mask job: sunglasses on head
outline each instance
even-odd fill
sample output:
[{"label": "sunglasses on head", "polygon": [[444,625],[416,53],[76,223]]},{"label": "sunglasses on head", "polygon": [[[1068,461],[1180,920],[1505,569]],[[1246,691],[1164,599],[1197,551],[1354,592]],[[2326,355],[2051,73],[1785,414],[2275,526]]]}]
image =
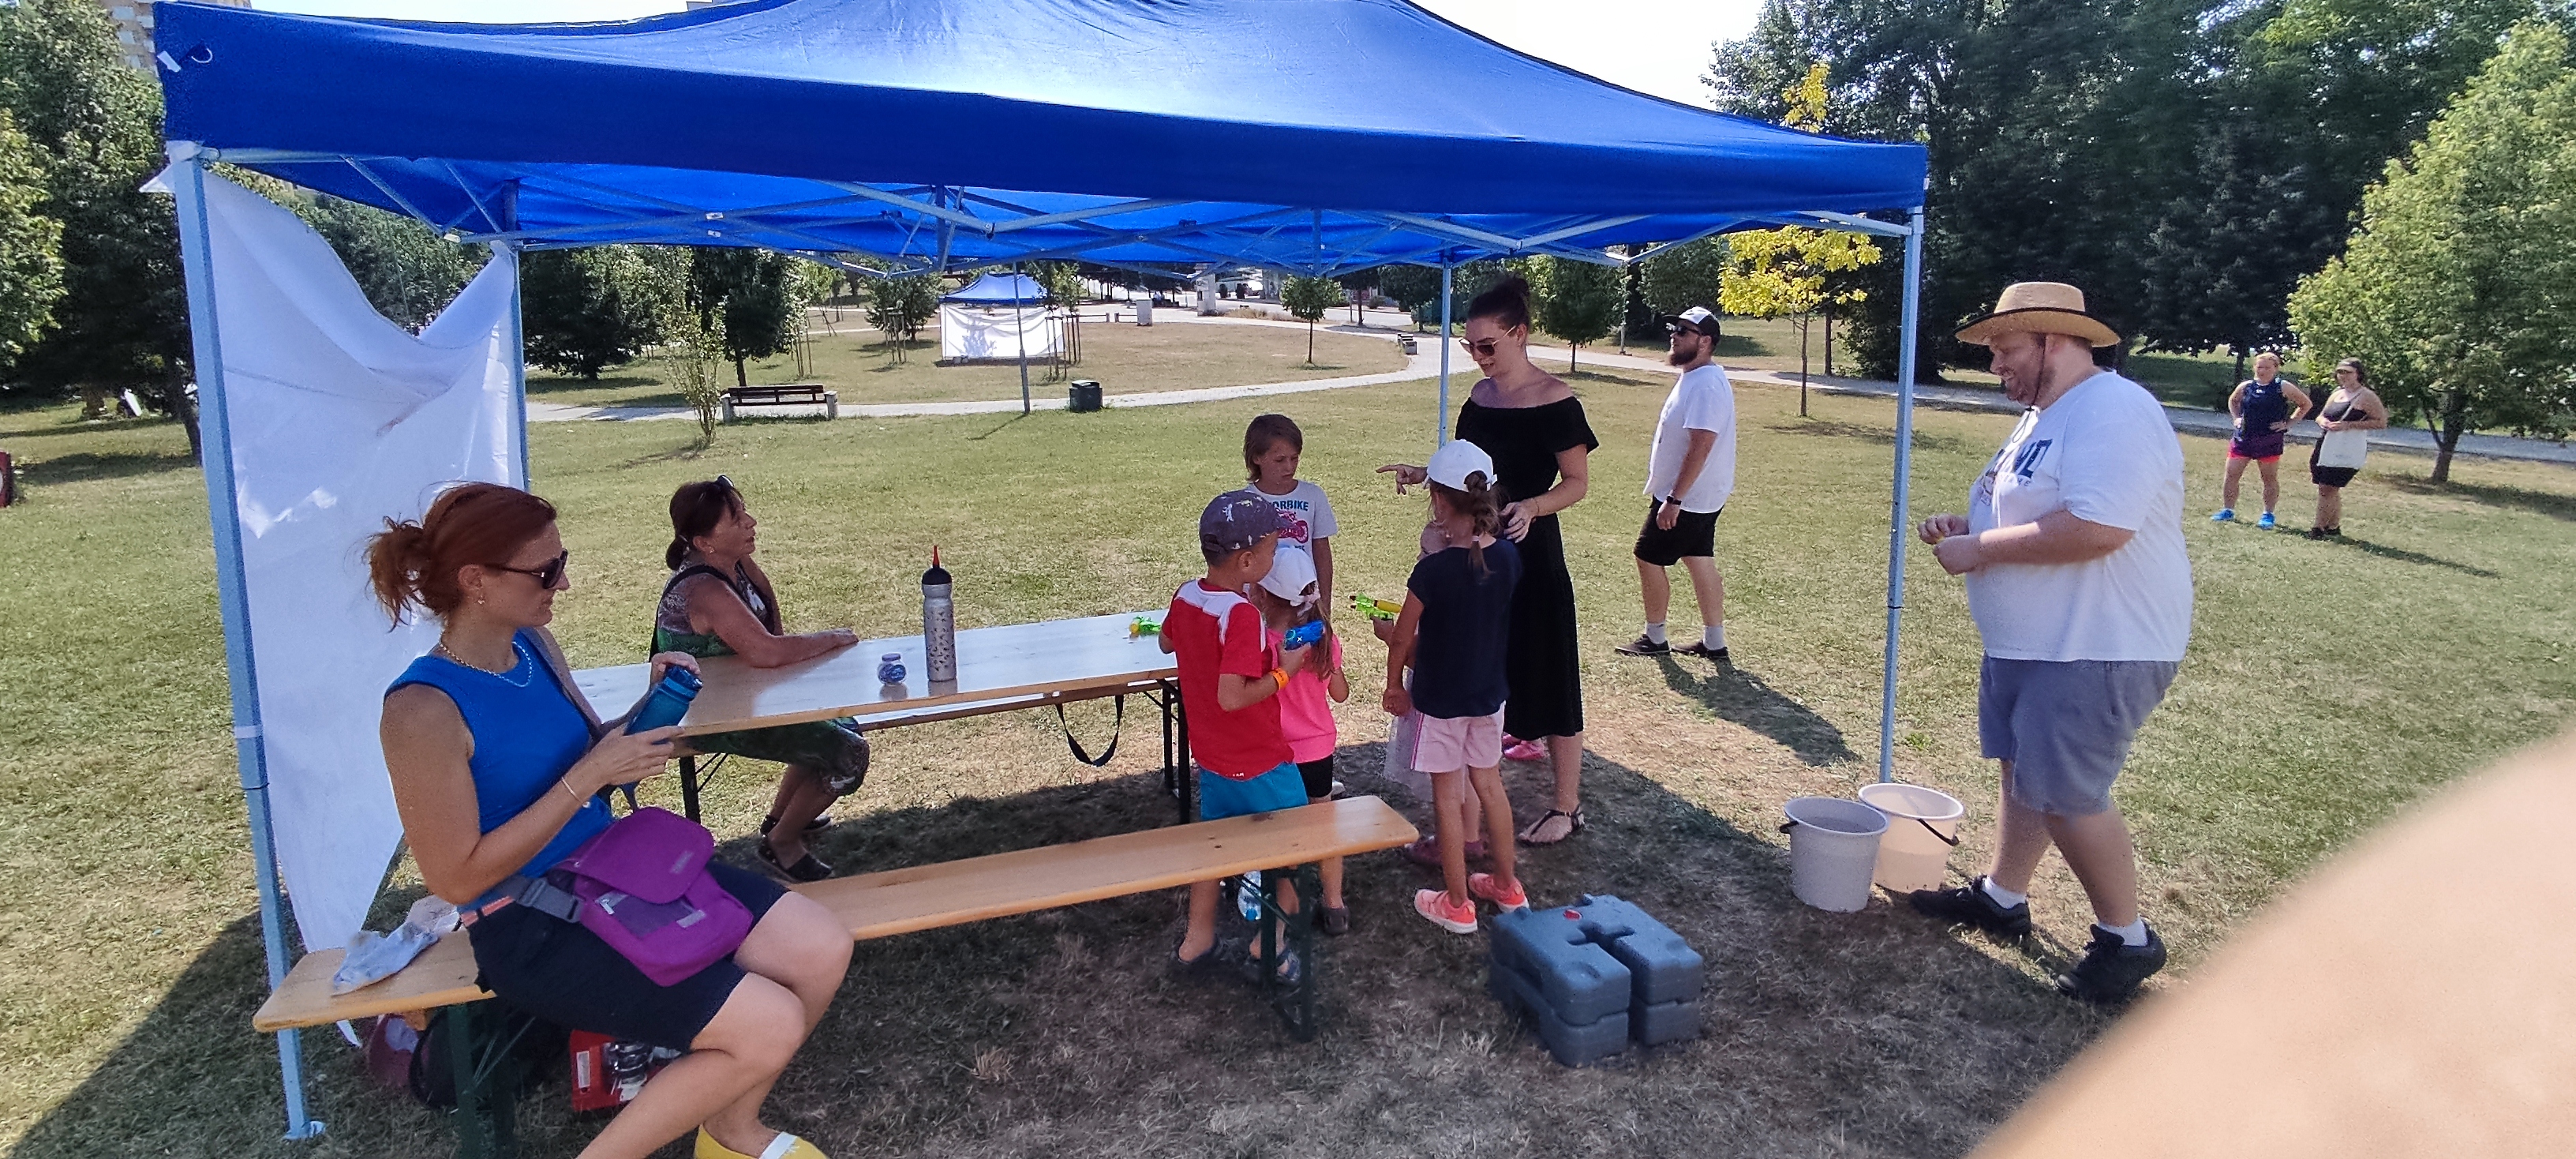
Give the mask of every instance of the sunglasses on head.
[{"label": "sunglasses on head", "polygon": [[496,570],[529,576],[537,581],[543,589],[552,589],[562,580],[568,564],[569,552],[567,548],[556,557],[540,567],[532,569],[514,567],[503,564],[486,565]]}]

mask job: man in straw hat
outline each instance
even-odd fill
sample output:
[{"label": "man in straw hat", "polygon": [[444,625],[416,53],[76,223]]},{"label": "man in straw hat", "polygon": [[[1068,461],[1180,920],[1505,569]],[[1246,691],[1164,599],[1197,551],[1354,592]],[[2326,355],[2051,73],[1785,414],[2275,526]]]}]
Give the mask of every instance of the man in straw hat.
[{"label": "man in straw hat", "polygon": [[2079,289],[2058,283],[2020,283],[2005,288],[1994,310],[1957,333],[1960,341],[1987,346],[2008,398],[2029,407],[1971,492],[1969,513],[1933,515],[1918,527],[1946,571],[1962,577],[1984,647],[1978,711],[1982,753],[2001,762],[2000,831],[1990,869],[1966,887],[1914,892],[1908,900],[1922,913],[2013,938],[2031,930],[2027,893],[2040,859],[2055,844],[2092,902],[2096,922],[2084,958],[2055,981],[2063,992],[2091,1002],[2122,1002],[2166,962],[2166,949],[2139,912],[2134,844],[2109,792],[2139,727],[2165,694],[2188,642],[2193,595],[2182,533],[2183,460],[2177,436],[2157,400],[2138,384],[2093,363],[2092,348],[2117,345],[2119,336],[2088,312]]}]

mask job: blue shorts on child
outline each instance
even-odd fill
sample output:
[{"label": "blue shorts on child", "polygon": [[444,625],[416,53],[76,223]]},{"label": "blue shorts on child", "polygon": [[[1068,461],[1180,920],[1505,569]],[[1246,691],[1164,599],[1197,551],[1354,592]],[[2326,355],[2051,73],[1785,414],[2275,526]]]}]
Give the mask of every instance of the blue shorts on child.
[{"label": "blue shorts on child", "polygon": [[1225,777],[1202,768],[1198,770],[1199,815],[1203,821],[1300,807],[1308,803],[1303,778],[1295,762],[1284,762],[1261,775],[1241,780]]}]

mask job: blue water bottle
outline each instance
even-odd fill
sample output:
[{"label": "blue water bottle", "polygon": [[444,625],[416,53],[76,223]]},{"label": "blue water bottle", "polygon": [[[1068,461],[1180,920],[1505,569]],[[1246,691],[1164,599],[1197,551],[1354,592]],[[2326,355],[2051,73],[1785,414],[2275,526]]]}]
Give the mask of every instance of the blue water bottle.
[{"label": "blue water bottle", "polygon": [[1246,871],[1239,879],[1240,883],[1236,893],[1236,902],[1238,911],[1246,922],[1257,923],[1261,917],[1262,909],[1260,894],[1262,875],[1260,871]]},{"label": "blue water bottle", "polygon": [[624,731],[631,734],[677,724],[684,718],[693,699],[703,686],[697,675],[684,668],[674,666],[669,668],[628,723]]}]

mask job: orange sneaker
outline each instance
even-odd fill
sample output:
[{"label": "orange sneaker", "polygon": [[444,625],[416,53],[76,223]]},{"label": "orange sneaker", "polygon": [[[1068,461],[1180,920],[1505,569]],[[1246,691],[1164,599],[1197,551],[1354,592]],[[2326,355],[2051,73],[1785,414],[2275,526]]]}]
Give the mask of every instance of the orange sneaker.
[{"label": "orange sneaker", "polygon": [[1492,873],[1472,873],[1468,878],[1469,892],[1475,897],[1494,902],[1501,909],[1507,911],[1529,909],[1529,903],[1524,890],[1516,880],[1507,893],[1503,892]]},{"label": "orange sneaker", "polygon": [[1474,934],[1477,930],[1477,920],[1475,907],[1472,901],[1453,907],[1445,890],[1427,888],[1418,891],[1414,900],[1414,908],[1422,917],[1450,932],[1458,934]]}]

